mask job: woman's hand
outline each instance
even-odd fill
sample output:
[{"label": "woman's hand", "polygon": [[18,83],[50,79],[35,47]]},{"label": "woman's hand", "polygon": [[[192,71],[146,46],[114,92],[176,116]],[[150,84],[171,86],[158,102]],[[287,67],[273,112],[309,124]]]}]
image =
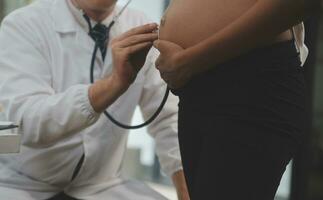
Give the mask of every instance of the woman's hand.
[{"label": "woman's hand", "polygon": [[178,200],[190,200],[189,194],[183,170],[181,170],[176,172],[175,172],[172,177],[173,182],[177,192]]},{"label": "woman's hand", "polygon": [[162,79],[167,83],[170,88],[175,89],[183,87],[191,78],[195,73],[193,67],[189,66],[189,63],[185,61],[184,56],[184,49],[178,45],[174,43],[168,41],[160,40],[156,40],[154,43],[154,47],[160,51],[160,55],[156,61],[156,67],[160,72]]}]

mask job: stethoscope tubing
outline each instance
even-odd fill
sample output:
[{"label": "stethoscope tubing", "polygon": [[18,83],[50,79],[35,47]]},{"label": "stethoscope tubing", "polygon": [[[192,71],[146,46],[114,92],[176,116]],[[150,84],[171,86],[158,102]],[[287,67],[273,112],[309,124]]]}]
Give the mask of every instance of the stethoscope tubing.
[{"label": "stethoscope tubing", "polygon": [[[170,89],[167,87],[165,94],[162,100],[160,105],[157,109],[155,113],[146,121],[141,124],[135,125],[129,125],[122,123],[114,118],[113,116],[109,114],[106,110],[103,112],[106,117],[113,123],[118,126],[124,129],[129,129],[127,130],[135,129],[139,129],[149,125],[150,124],[156,119],[164,107],[167,101],[169,95]],[[97,52],[99,48],[99,45],[96,41],[95,45],[91,61],[90,74],[90,80],[93,85],[94,82],[94,76],[95,60]]]}]

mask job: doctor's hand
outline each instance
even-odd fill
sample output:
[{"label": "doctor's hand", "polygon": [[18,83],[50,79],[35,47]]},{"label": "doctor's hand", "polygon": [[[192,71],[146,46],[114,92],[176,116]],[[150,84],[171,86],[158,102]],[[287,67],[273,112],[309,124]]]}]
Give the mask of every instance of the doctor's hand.
[{"label": "doctor's hand", "polygon": [[111,75],[118,84],[125,89],[126,89],[132,84],[141,68],[142,68],[145,62],[148,53],[152,46],[154,41],[158,38],[157,30],[159,25],[153,23],[134,28],[118,37],[114,38],[111,42],[112,55],[114,68]]},{"label": "doctor's hand", "polygon": [[185,63],[184,53],[184,49],[178,45],[174,43],[168,41],[162,40],[156,40],[154,43],[154,47],[159,50],[160,54],[159,58],[156,61],[156,67],[160,72],[160,74],[163,79],[168,85],[171,89],[177,89],[183,87],[191,78],[195,73],[193,70],[193,67],[189,66],[189,64]]},{"label": "doctor's hand", "polygon": [[113,39],[110,44],[112,49],[113,69],[111,74],[101,80],[97,80],[94,84],[89,87],[88,94],[90,102],[94,110],[99,113],[103,112],[106,109],[115,101],[126,91],[136,78],[137,74],[143,66],[145,62],[147,55],[153,44],[153,41],[158,38],[156,31],[158,27],[157,24],[148,24],[132,29],[125,33],[120,36]]}]

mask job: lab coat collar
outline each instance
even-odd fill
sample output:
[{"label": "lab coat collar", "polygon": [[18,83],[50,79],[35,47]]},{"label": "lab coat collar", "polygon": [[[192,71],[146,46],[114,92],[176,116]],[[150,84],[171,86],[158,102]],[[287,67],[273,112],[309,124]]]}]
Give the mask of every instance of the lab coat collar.
[{"label": "lab coat collar", "polygon": [[63,33],[76,32],[76,23],[74,17],[71,12],[68,6],[67,1],[68,0],[53,0],[53,5],[51,10],[51,14],[54,21],[54,27],[57,32]]},{"label": "lab coat collar", "polygon": [[[84,29],[85,27],[88,31],[88,28],[85,20],[83,21],[79,19],[81,15],[82,15],[81,11],[77,10],[81,13],[74,13],[76,9],[72,10],[71,9],[68,0],[53,0],[53,5],[51,10],[51,14],[53,18],[54,22],[54,26],[56,31],[62,33],[76,32],[77,30],[77,26],[81,25]],[[110,24],[113,19],[113,17],[118,9],[117,6],[116,7],[111,15],[105,19],[102,23],[107,26]],[[91,20],[93,26],[94,24],[95,26],[95,22]],[[80,16],[75,16],[75,14],[80,15]]]},{"label": "lab coat collar", "polygon": [[[73,5],[72,1],[71,0],[67,0],[68,5],[70,9],[70,10],[78,24],[81,25],[82,28],[88,32],[89,31],[89,27],[88,23],[85,19],[84,16],[84,12],[80,9]],[[107,26],[111,23],[115,15],[115,13],[116,9],[114,9],[110,15],[101,22],[103,24]],[[98,23],[90,18],[91,26],[93,27]]]},{"label": "lab coat collar", "polygon": [[[90,54],[88,55],[92,54],[93,48],[94,43],[93,42],[91,38],[86,34],[81,34],[82,31],[83,33],[83,29],[79,29],[80,25],[78,21],[75,17],[68,3],[69,0],[53,0],[53,4],[50,13],[52,16],[54,28],[54,30],[58,32],[59,33],[64,33],[62,34],[70,33],[75,34],[75,39],[78,41],[84,41],[79,43],[79,45],[82,45],[83,49],[87,51]],[[97,62],[100,62],[99,66],[101,66],[103,62],[98,53],[97,58]]]}]

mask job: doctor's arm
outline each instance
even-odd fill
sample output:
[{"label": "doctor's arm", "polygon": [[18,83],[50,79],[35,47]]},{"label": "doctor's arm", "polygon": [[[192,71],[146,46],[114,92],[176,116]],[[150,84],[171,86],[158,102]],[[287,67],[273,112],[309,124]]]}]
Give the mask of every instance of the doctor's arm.
[{"label": "doctor's arm", "polygon": [[[91,103],[89,96],[90,84],[77,84],[68,88],[63,92],[58,92],[54,89],[52,77],[52,70],[50,67],[50,59],[48,53],[45,39],[37,30],[31,20],[24,19],[24,17],[16,13],[7,17],[3,22],[0,31],[0,67],[0,102],[5,106],[8,119],[20,125],[20,130],[23,134],[22,143],[27,146],[31,146],[35,148],[41,148],[55,143],[61,140],[76,134],[95,123],[99,117],[99,113]],[[111,99],[117,98],[118,93],[109,93]],[[99,81],[96,85],[100,85],[101,88],[110,88]],[[110,106],[106,104],[103,106]]]},{"label": "doctor's arm", "polygon": [[69,88],[64,92],[58,93],[53,88],[53,83],[49,61],[43,49],[46,49],[37,32],[32,31],[33,25],[27,24],[23,17],[16,13],[4,19],[0,31],[0,95],[0,101],[5,107],[8,120],[12,121],[20,125],[19,131],[22,131],[22,143],[27,146],[40,147],[51,145],[59,140],[70,136],[91,125],[98,119],[98,115],[91,107],[88,97],[88,91],[89,85],[79,84]]},{"label": "doctor's arm", "polygon": [[[159,159],[161,165],[162,171],[172,178],[174,185],[176,188],[178,196],[180,200],[189,200],[189,197],[182,167],[178,138],[178,131],[177,127],[178,119],[178,98],[171,94],[170,94],[166,104],[157,119],[148,126],[148,133],[155,139],[156,147],[156,153]],[[139,104],[145,120],[152,116],[157,109],[161,102],[166,90],[166,85],[160,77],[159,73],[154,66],[154,61],[157,57],[157,53],[155,49],[152,49],[148,57],[147,62],[144,68],[145,76],[145,81],[144,86]]]}]

